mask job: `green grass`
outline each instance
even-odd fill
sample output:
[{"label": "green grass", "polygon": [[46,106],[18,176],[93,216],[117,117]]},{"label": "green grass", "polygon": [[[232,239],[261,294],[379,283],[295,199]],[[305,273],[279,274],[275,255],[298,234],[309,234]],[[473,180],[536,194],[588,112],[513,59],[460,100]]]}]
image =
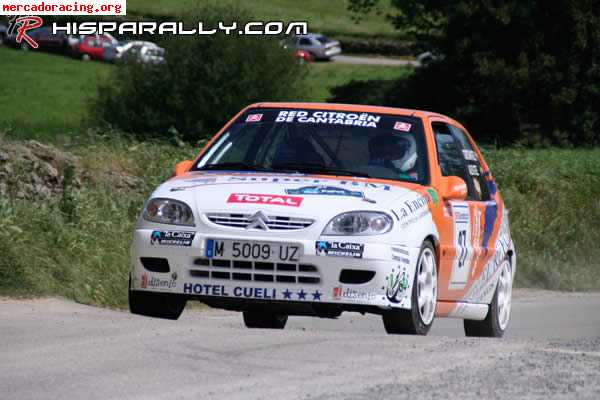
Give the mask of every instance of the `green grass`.
[{"label": "green grass", "polygon": [[[26,53],[0,46],[0,58],[5,71],[0,76],[0,132],[4,131],[10,138],[25,139],[36,139],[53,142],[62,142],[85,131],[86,106],[89,99],[96,94],[97,83],[118,66],[96,62],[84,62],[64,56],[33,52]],[[290,100],[325,102],[330,96],[330,88],[353,80],[384,79],[391,79],[403,77],[410,73],[411,68],[399,67],[337,64],[333,63],[316,63],[308,65],[309,71],[302,98]]]},{"label": "green grass", "polygon": [[67,136],[80,131],[82,118],[86,110],[86,100],[90,95],[94,95],[98,81],[108,74],[111,66],[95,62],[86,63],[64,56],[30,52],[24,52],[0,46],[0,57],[2,69],[0,76],[0,131],[7,131],[10,136],[34,138],[49,140],[61,135]]},{"label": "green grass", "polygon": [[[238,4],[250,10],[257,20],[266,21],[308,21],[309,32],[319,32],[334,35],[356,36],[369,37],[377,36],[396,37],[397,33],[391,24],[386,20],[385,15],[394,12],[389,0],[380,1],[379,13],[374,12],[365,16],[359,24],[355,23],[352,18],[352,13],[347,10],[347,0],[306,0],[302,1],[290,0],[262,0],[251,2],[244,2],[237,0],[221,0],[218,4]],[[153,1],[141,0],[128,0],[127,5],[128,14],[141,15],[163,15],[176,16],[181,15],[196,3],[203,4],[215,2],[203,0],[157,0]]]},{"label": "green grass", "polygon": [[[179,147],[157,143],[138,143],[107,136],[72,149],[83,161],[83,169],[97,179],[88,179],[80,191],[71,193],[73,197],[43,203],[0,199],[0,255],[0,295],[34,296],[45,295],[59,295],[85,303],[114,307],[125,307],[127,295],[128,249],[134,224],[146,197],[154,187],[168,177],[175,163],[194,155],[198,150],[189,146]],[[485,153],[510,210],[511,230],[516,244],[518,267],[516,281],[518,286],[573,291],[599,291],[600,227],[600,150],[540,150],[504,149]],[[116,191],[106,182],[97,178],[107,165],[118,165],[122,171],[139,176],[146,182],[138,191]]]},{"label": "green grass", "polygon": [[600,186],[600,149],[589,150],[581,149],[575,150],[553,149],[538,150],[506,149],[489,153],[487,158],[510,211],[511,230],[516,244],[517,256],[517,282],[522,286],[555,289],[568,291],[583,290],[600,290]]}]

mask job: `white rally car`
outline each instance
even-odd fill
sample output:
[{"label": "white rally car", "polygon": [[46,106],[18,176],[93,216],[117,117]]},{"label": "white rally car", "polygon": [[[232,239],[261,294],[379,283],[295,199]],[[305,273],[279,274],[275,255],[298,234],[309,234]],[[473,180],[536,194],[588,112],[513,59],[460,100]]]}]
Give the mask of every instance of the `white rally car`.
[{"label": "white rally car", "polygon": [[507,212],[493,178],[475,143],[459,123],[442,115],[420,111],[379,107],[304,103],[260,103],[243,109],[210,141],[195,160],[178,163],[173,177],[153,191],[136,225],[132,246],[129,299],[131,313],[177,320],[189,299],[196,299],[212,307],[243,312],[246,327],[283,329],[290,314],[334,318],[346,311],[380,314],[388,333],[427,334],[435,317],[463,318],[466,335],[501,337],[508,325],[516,255],[509,228]]}]

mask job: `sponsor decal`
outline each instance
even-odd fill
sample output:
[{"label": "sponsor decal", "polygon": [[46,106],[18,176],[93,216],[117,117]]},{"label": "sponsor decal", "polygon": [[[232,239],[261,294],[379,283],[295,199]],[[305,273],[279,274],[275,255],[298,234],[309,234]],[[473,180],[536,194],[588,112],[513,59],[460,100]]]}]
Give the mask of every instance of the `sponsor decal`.
[{"label": "sponsor decal", "polygon": [[397,270],[393,269],[386,279],[387,283],[386,293],[386,297],[391,303],[397,304],[401,302],[407,293],[407,289],[409,288],[408,274],[405,267]]},{"label": "sponsor decal", "polygon": [[278,195],[262,194],[240,193],[231,193],[226,203],[238,203],[261,204],[275,205],[295,207],[299,207],[304,199],[301,197]]},{"label": "sponsor decal", "polygon": [[463,150],[463,155],[465,159],[469,161],[473,161],[477,162],[478,160],[476,154],[473,150]]},{"label": "sponsor decal", "polygon": [[170,279],[164,279],[158,278],[153,276],[149,277],[148,274],[144,273],[141,278],[141,282],[140,286],[144,289],[151,289],[158,290],[171,289],[176,288],[177,284],[176,282],[177,278],[177,274],[175,273],[172,274]]},{"label": "sponsor decal", "polygon": [[260,122],[263,116],[263,114],[251,114],[246,118],[246,122]]},{"label": "sponsor decal", "polygon": [[373,128],[377,128],[377,125],[380,121],[381,117],[376,115],[365,113],[357,113],[326,111],[314,111],[292,110],[290,111],[280,111],[276,117],[275,122],[300,123],[342,125],[356,126]]},{"label": "sponsor decal", "polygon": [[468,167],[469,172],[471,176],[478,176],[480,175],[479,171],[479,167],[477,165],[473,164],[469,164]]},{"label": "sponsor decal", "polygon": [[340,300],[342,295],[342,292],[343,288],[341,287],[334,287],[333,290],[332,296],[334,300]]},{"label": "sponsor decal", "polygon": [[372,301],[376,299],[377,295],[376,291],[369,291],[359,290],[351,288],[345,288],[340,286],[335,288],[334,286],[332,296],[334,300],[340,300],[363,301]]},{"label": "sponsor decal", "polygon": [[156,230],[152,232],[150,242],[151,245],[158,245],[179,246],[190,247],[192,243],[195,236],[195,232],[177,231],[162,231]]},{"label": "sponsor decal", "polygon": [[298,301],[302,300],[307,301],[321,301],[322,294],[319,290],[307,291],[301,288],[292,290],[288,289],[281,291],[275,288],[257,287],[249,287],[237,286],[230,288],[224,285],[217,285],[197,283],[185,283],[183,286],[183,292],[186,294],[210,296],[245,298],[272,300],[280,299]]},{"label": "sponsor decal", "polygon": [[344,188],[340,188],[332,186],[308,186],[295,189],[286,189],[286,194],[295,195],[313,195],[336,196],[364,198],[364,193],[360,191],[352,191]]},{"label": "sponsor decal", "polygon": [[427,196],[427,197],[419,195],[412,198],[404,201],[400,206],[401,207],[397,210],[397,214],[401,223],[400,228],[405,228],[410,225],[418,221],[429,214],[428,204],[431,200],[430,195]]},{"label": "sponsor decal", "polygon": [[315,241],[316,254],[318,255],[344,257],[363,258],[364,245],[359,243],[337,242],[319,241]]},{"label": "sponsor decal", "polygon": [[396,122],[395,123],[393,129],[396,130],[404,132],[408,132],[411,130],[411,126],[413,126],[409,123],[398,121]]},{"label": "sponsor decal", "polygon": [[310,185],[329,185],[333,184],[342,186],[346,186],[353,189],[370,189],[387,191],[391,191],[391,186],[389,185],[366,182],[362,181],[329,179],[304,177],[300,174],[292,177],[286,174],[276,173],[265,175],[252,172],[246,172],[236,171],[234,176],[222,176],[224,172],[218,171],[211,171],[204,174],[217,175],[222,175],[208,178],[200,178],[182,181],[182,184],[189,183],[195,183],[197,184],[175,187],[169,190],[174,191],[180,191],[194,188],[206,185],[246,184],[267,183],[295,184]]},{"label": "sponsor decal", "polygon": [[146,274],[142,274],[141,278],[141,282],[140,284],[141,288],[147,288],[148,284],[148,275]]},{"label": "sponsor decal", "polygon": [[434,205],[435,206],[437,206],[439,202],[438,194],[437,194],[436,190],[432,189],[433,188],[429,188],[426,190],[429,196],[431,201]]}]

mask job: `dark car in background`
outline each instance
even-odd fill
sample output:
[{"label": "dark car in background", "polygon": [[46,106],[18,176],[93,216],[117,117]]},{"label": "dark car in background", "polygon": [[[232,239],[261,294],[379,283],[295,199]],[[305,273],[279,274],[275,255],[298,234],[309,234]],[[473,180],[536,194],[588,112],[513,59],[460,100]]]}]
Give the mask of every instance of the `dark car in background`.
[{"label": "dark car in background", "polygon": [[7,32],[8,28],[6,25],[0,24],[0,44],[1,46],[4,42],[5,37],[7,36]]},{"label": "dark car in background", "polygon": [[[64,54],[67,54],[69,49],[68,38],[64,33],[53,34],[51,27],[41,27],[39,28],[28,31],[28,36],[37,43],[39,47],[36,50],[48,52],[52,52]],[[21,43],[17,43],[16,34],[12,34],[10,35],[6,32],[3,40],[5,44],[26,51],[34,49],[25,41],[21,41]]]}]

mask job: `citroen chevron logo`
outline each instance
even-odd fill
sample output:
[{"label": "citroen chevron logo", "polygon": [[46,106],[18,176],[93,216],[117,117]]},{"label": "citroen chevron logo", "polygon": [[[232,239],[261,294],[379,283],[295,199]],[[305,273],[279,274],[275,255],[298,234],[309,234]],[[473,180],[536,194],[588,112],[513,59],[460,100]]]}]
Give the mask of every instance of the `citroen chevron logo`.
[{"label": "citroen chevron logo", "polygon": [[268,230],[267,222],[269,221],[268,217],[261,211],[258,211],[249,218],[250,223],[247,225],[246,229],[253,229]]}]

